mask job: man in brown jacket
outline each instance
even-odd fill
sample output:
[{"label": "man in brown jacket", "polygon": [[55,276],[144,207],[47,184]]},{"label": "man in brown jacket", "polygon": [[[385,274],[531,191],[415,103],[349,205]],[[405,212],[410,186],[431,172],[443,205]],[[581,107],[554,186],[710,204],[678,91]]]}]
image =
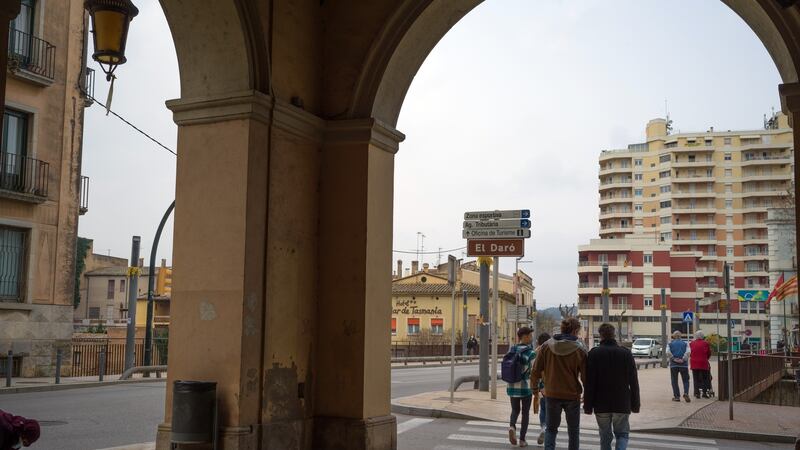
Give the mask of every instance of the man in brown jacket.
[{"label": "man in brown jacket", "polygon": [[569,438],[569,450],[579,450],[580,416],[580,401],[583,390],[581,385],[586,383],[586,366],[587,350],[577,336],[580,329],[580,323],[576,318],[570,317],[561,322],[561,332],[545,343],[536,357],[532,371],[531,380],[543,379],[546,387],[546,419],[545,450],[555,450],[556,439],[561,420],[562,409],[565,412]]}]

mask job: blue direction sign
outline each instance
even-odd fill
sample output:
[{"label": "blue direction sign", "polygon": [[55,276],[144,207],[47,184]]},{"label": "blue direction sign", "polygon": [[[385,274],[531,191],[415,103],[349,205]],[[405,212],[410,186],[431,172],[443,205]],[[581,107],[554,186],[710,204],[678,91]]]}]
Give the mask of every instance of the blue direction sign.
[{"label": "blue direction sign", "polygon": [[521,219],[517,220],[489,220],[467,221],[463,221],[463,230],[476,229],[513,229],[522,228],[524,229],[531,228],[531,221],[528,219]]},{"label": "blue direction sign", "polygon": [[530,219],[531,214],[529,209],[522,209],[520,210],[511,210],[479,211],[465,212],[464,216],[464,220],[486,220],[509,219]]},{"label": "blue direction sign", "polygon": [[684,313],[683,311],[683,322],[686,323],[692,323],[694,320],[694,316],[693,312],[689,311],[685,311]]},{"label": "blue direction sign", "polygon": [[531,234],[531,229],[524,229],[519,228],[515,229],[464,229],[461,236],[465,239],[489,239],[508,238],[506,239],[515,238],[530,238]]}]

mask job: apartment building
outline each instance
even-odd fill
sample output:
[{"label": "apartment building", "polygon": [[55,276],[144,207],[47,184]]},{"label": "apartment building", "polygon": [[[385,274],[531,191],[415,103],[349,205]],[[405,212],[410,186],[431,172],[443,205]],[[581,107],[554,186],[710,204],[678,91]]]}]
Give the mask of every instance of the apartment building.
[{"label": "apartment building", "polygon": [[81,0],[44,1],[40,0],[22,0],[19,14],[10,24],[7,53],[8,62],[0,158],[0,351],[14,350],[14,376],[51,376],[53,372],[56,350],[63,349],[67,367],[69,363],[69,344],[71,339],[75,276],[76,233],[79,215],[87,212],[88,180],[80,175],[83,125],[83,111],[88,101],[92,73],[86,69],[86,18]]},{"label": "apartment building", "polygon": [[[602,268],[607,264],[609,272],[609,320],[619,326],[624,338],[644,337],[661,338],[661,292],[663,288],[668,332],[677,330],[688,333],[700,328],[709,333],[726,331],[724,309],[719,310],[717,300],[723,291],[721,282],[714,278],[709,282],[704,266],[711,257],[699,251],[676,251],[668,244],[661,242],[657,233],[628,234],[621,239],[594,239],[587,245],[579,247],[578,276],[579,313],[586,326],[587,336],[597,337],[597,329],[602,322]],[[741,298],[736,290],[732,292],[732,316],[735,348],[746,339],[752,345],[760,347],[770,333],[764,301],[750,301],[751,296],[746,295],[743,288]],[[696,316],[695,321],[687,323],[682,320],[685,311],[692,311]]]}]

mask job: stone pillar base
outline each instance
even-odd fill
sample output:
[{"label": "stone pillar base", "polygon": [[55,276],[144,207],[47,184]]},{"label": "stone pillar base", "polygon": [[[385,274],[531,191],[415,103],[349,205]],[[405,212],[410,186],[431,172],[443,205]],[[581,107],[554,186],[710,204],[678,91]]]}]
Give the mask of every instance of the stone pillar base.
[{"label": "stone pillar base", "polygon": [[[256,450],[260,448],[257,444],[257,438],[254,427],[224,427],[220,432],[220,449],[227,450]],[[170,441],[171,425],[167,423],[159,424],[156,439],[156,450],[171,450],[170,445]],[[210,444],[206,446],[199,445],[187,446],[193,450],[211,450],[212,446]],[[179,445],[178,449],[185,448]]]},{"label": "stone pillar base", "polygon": [[312,448],[323,450],[397,450],[397,427],[396,418],[391,415],[364,419],[354,419],[331,417],[315,417],[314,428],[314,438]]}]

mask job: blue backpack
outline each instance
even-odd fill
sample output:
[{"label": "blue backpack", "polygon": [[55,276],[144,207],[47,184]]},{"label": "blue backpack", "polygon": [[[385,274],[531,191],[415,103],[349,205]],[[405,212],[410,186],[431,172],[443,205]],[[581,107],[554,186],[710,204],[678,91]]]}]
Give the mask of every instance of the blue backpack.
[{"label": "blue backpack", "polygon": [[504,356],[501,365],[501,379],[507,383],[517,383],[523,380],[523,374],[526,368],[526,365],[519,349],[524,349],[528,346],[513,346]]}]

